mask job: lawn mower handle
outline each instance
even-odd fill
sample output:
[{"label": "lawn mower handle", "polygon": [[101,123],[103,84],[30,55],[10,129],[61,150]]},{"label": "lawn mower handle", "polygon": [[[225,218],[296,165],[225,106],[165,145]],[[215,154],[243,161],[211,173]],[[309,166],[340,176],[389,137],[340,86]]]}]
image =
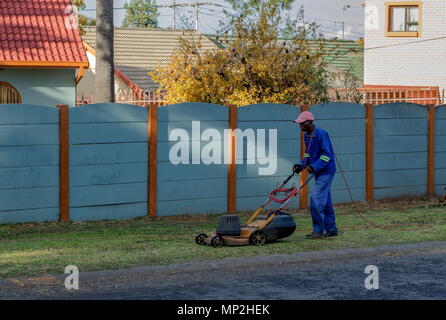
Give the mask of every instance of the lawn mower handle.
[{"label": "lawn mower handle", "polygon": [[[288,181],[297,173],[293,171],[293,173],[283,182],[279,188],[281,188],[285,186],[288,182]],[[307,179],[307,181],[301,186],[299,187],[302,188],[313,178],[313,174],[312,173],[309,179]],[[302,172],[306,170],[308,168],[305,168]]]},{"label": "lawn mower handle", "polygon": [[309,183],[310,181],[314,176],[312,173],[309,178],[299,187],[299,191]]},{"label": "lawn mower handle", "polygon": [[293,172],[282,184],[279,188],[281,188],[285,186],[288,182],[295,174],[294,170]]},{"label": "lawn mower handle", "polygon": [[[274,190],[270,193],[269,198],[266,203],[269,203],[269,201],[273,201],[282,204],[279,209],[278,209],[274,212],[280,212],[281,209],[285,208],[294,197],[294,196],[298,195],[301,191],[311,180],[314,176],[312,173],[309,178],[298,188],[294,187],[289,189],[282,189],[283,185],[281,188]],[[273,196],[278,192],[291,192],[285,198],[279,199]],[[286,181],[287,181],[295,174],[293,174],[289,177],[288,177]]]}]

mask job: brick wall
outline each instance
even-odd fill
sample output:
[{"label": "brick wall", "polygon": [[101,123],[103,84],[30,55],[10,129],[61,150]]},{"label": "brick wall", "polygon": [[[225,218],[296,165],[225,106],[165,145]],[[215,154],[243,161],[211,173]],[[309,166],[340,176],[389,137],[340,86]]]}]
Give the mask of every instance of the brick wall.
[{"label": "brick wall", "polygon": [[[369,85],[393,85],[416,86],[438,86],[442,89],[446,88],[446,0],[422,0],[422,21],[420,37],[385,37],[386,12],[385,7],[386,0],[366,0],[365,17],[365,65],[364,84]],[[445,38],[437,40],[428,40],[441,37]]]}]

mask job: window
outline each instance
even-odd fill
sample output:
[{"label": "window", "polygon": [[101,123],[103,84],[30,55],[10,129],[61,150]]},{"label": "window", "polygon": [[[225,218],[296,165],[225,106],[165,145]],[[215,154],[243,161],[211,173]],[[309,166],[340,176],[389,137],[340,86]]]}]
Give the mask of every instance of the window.
[{"label": "window", "polygon": [[386,4],[386,36],[393,37],[419,37],[421,32],[421,2],[390,2]]},{"label": "window", "polygon": [[15,104],[23,102],[19,93],[15,87],[10,84],[6,82],[0,81],[0,104]]}]

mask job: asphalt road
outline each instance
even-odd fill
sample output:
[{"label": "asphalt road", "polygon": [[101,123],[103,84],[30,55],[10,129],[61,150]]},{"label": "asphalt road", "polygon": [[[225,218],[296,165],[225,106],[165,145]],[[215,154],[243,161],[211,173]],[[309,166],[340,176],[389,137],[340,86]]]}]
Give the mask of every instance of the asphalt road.
[{"label": "asphalt road", "polygon": [[[0,280],[0,299],[85,299],[204,300],[252,300],[347,299],[446,299],[446,242],[402,245],[373,248],[351,249],[322,252],[297,253],[292,255],[245,258],[136,268],[123,270],[92,272],[81,272],[79,276],[79,290],[65,290],[64,282],[67,275],[61,275],[37,278]],[[376,266],[379,272],[372,275],[378,275],[379,289],[367,289],[364,282],[371,275],[364,272],[368,265]]]},{"label": "asphalt road", "polygon": [[[26,286],[17,291],[11,290],[7,293],[3,290],[0,281],[0,298],[71,299],[125,299],[188,300],[211,299],[237,300],[312,299],[446,299],[446,243],[428,244],[420,249],[419,245],[401,246],[404,250],[381,247],[377,252],[372,249],[343,250],[324,253],[313,253],[294,256],[274,257],[261,257],[245,259],[238,259],[224,263],[212,262],[178,265],[172,268],[160,267],[149,269],[137,269],[108,274],[107,272],[93,273],[84,276],[80,273],[80,289],[68,291],[45,286],[24,291]],[[370,275],[365,273],[365,268],[370,265],[378,267],[379,289],[365,289],[365,279]],[[62,277],[60,283],[62,287]]]},{"label": "asphalt road", "polygon": [[[370,258],[355,260],[341,260],[334,263],[330,261],[295,265],[268,267],[257,266],[253,268],[237,270],[204,272],[188,277],[177,276],[167,277],[162,281],[152,280],[139,287],[128,290],[122,290],[85,294],[76,297],[84,299],[167,299],[171,300],[196,299],[223,299],[227,300],[238,299],[260,299],[264,300],[277,299],[446,299],[446,253],[440,254],[420,254],[402,257],[390,257]],[[368,275],[364,273],[367,265],[374,265],[378,268],[379,282],[379,289],[365,289],[365,280]]]}]

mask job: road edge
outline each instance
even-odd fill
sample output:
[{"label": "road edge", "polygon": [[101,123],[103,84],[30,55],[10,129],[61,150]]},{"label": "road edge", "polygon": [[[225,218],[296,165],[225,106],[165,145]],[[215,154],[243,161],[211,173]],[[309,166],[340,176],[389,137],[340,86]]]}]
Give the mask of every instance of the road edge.
[{"label": "road edge", "polygon": [[[114,279],[119,279],[142,278],[150,276],[174,274],[182,274],[223,270],[250,268],[261,265],[262,267],[271,266],[329,261],[344,260],[377,256],[397,256],[424,253],[430,253],[446,251],[446,241],[429,242],[418,243],[359,248],[344,249],[324,251],[300,252],[292,254],[282,255],[257,256],[244,258],[233,258],[218,260],[212,260],[193,262],[178,263],[166,265],[146,266],[115,270],[93,271],[80,272],[83,282],[106,282],[110,283]],[[0,288],[11,285],[11,278],[0,279]],[[67,275],[65,274],[51,276],[50,278],[63,282]],[[13,279],[26,284],[28,280],[37,279],[28,277]],[[209,250],[219,250],[210,247]]]}]

